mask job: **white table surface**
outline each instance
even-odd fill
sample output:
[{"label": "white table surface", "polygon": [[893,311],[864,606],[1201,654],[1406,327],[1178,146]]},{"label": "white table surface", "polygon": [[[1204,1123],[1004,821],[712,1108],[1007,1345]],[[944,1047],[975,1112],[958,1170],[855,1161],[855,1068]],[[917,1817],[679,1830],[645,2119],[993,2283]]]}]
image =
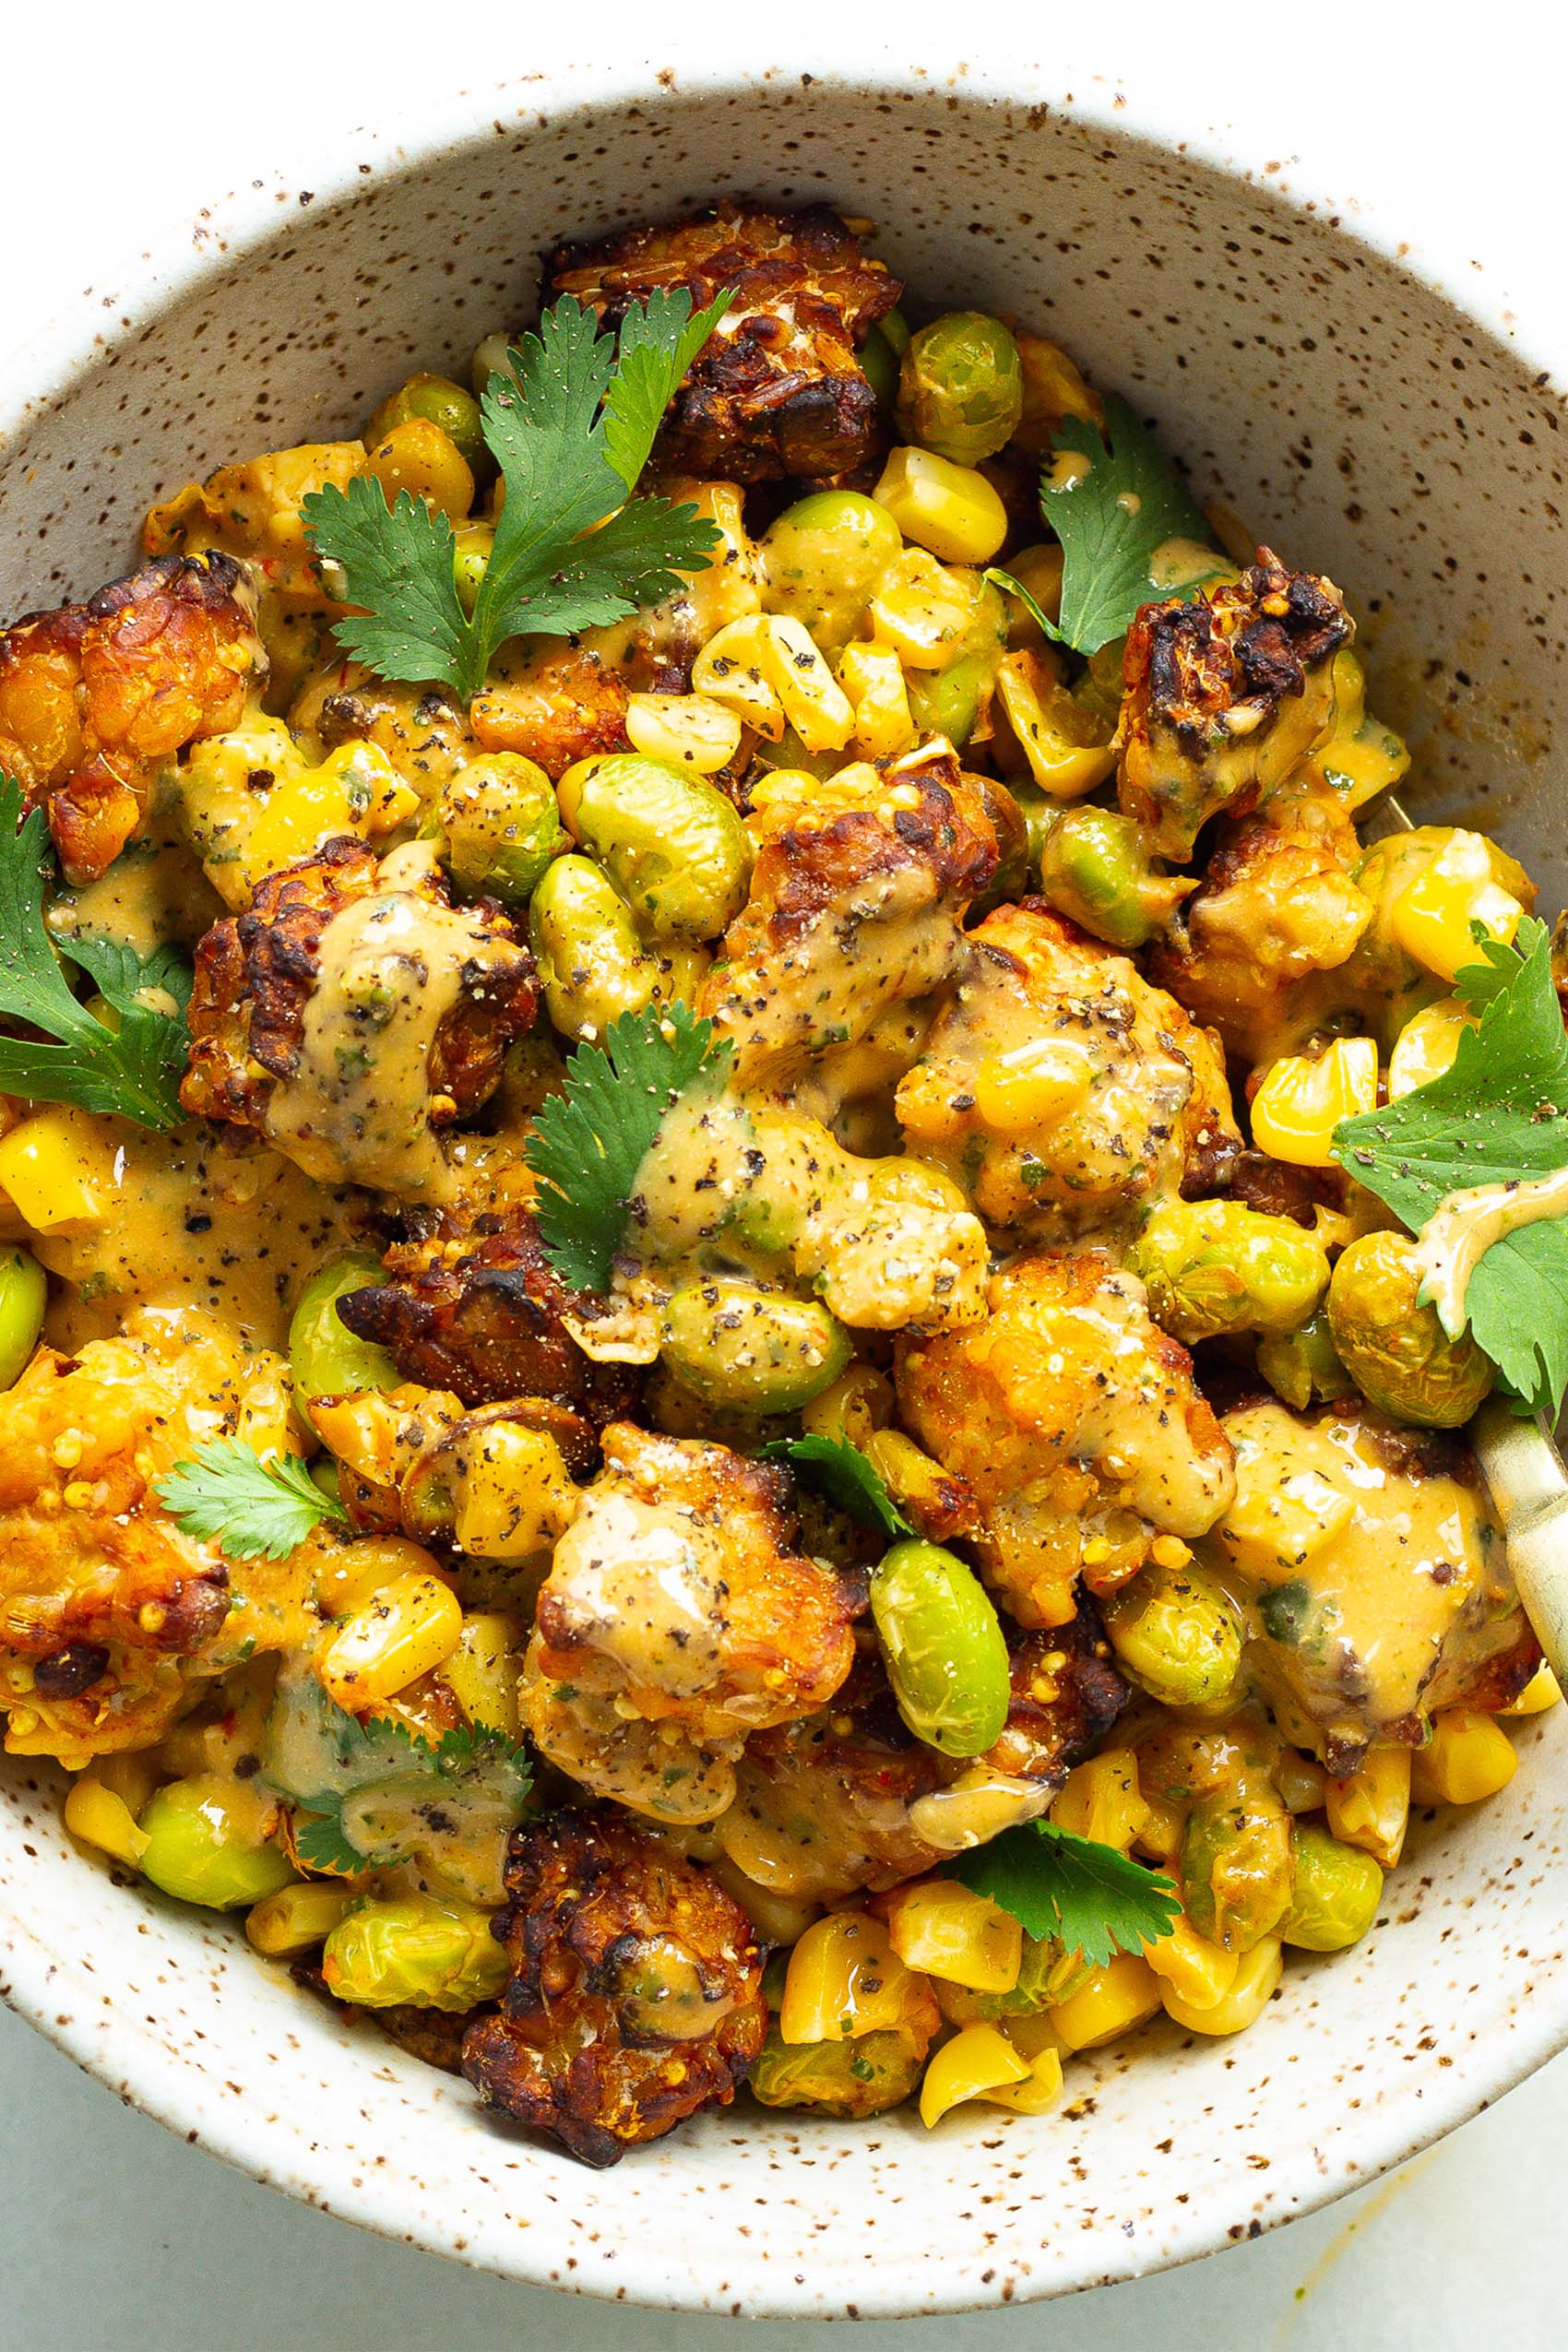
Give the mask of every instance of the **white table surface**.
[{"label": "white table surface", "polygon": [[[553,31],[524,0],[378,0],[374,7],[228,8],[164,0],[152,11],[88,0],[71,9],[13,3],[5,12],[6,130],[0,148],[7,333],[14,340],[135,255],[184,234],[198,205],[440,89],[481,91],[552,59],[646,53],[655,67],[730,51],[761,64],[766,41],[794,67],[831,65],[837,27],[872,13],[809,0],[755,24],[712,0],[687,0],[676,30],[647,32],[653,12],[606,0]],[[522,2289],[377,2240],[257,2187],[126,2109],[12,2017],[0,2012],[0,2346],[35,2352],[469,2351],[521,2342],[581,2352],[742,2342],[732,2323],[633,2312]],[[1389,224],[1418,255],[1442,249],[1507,291],[1522,339],[1563,295],[1558,210],[1565,35],[1557,6],[1374,0],[1350,21],[1265,11],[1247,25],[1134,0],[1103,10],[1043,8],[988,13],[983,62],[1051,60],[1059,87],[1181,94],[1198,130],[1246,124],[1251,146]],[[1330,2211],[1186,2270],[1051,2307],[900,2326],[899,2350],[1130,2352],[1471,2352],[1478,2341],[1543,2352],[1564,2342],[1560,2257],[1568,2164],[1568,2061],[1561,2061],[1442,2146]],[[900,64],[950,49],[956,12],[909,0],[857,42]],[[826,2331],[764,2323],[744,2331],[747,2346],[803,2346]],[[869,2324],[858,2341],[891,2337],[892,2325]]]}]

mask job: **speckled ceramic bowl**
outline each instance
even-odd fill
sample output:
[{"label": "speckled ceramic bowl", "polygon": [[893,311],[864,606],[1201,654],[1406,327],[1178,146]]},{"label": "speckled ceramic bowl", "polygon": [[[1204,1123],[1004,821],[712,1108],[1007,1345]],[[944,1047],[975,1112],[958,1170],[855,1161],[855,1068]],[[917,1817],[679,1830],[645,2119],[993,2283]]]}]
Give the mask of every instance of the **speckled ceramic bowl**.
[{"label": "speckled ceramic bowl", "polygon": [[[293,184],[259,184],[206,215],[118,296],[101,297],[0,370],[5,448],[0,610],[89,588],[119,565],[149,498],[238,453],[349,431],[411,364],[460,367],[479,333],[526,312],[544,241],[727,189],[835,199],[881,223],[883,252],[928,299],[992,303],[1041,324],[1156,416],[1194,472],[1284,552],[1348,583],[1374,647],[1384,705],[1418,741],[1416,802],[1498,826],[1561,900],[1560,792],[1544,755],[1568,694],[1561,638],[1564,564],[1558,408],[1532,361],[1269,172],[1249,183],[1171,124],[1121,111],[1110,93],[1076,107],[1036,74],[989,87],[980,77],[832,79],[776,71],[725,84],[596,68],[488,93],[401,147],[367,136]],[[224,1926],[117,1882],[70,1848],[48,1776],[8,1766],[0,1837],[10,1996],[42,2028],[131,2100],[227,2158],[331,2212],[496,2271],[600,2295],[725,2313],[889,2315],[1023,2300],[1134,2274],[1244,2238],[1360,2182],[1477,2110],[1568,2041],[1568,1731],[1561,1711],[1521,1731],[1522,1770],[1500,1802],[1418,1829],[1374,1933],[1345,1958],[1294,1966],[1264,2021],[1234,2044],[1157,2030],[1075,2067],[1073,2108],[1040,2120],[967,2111],[930,2136],[906,2113],[858,2130],[734,2108],[598,2175],[481,2117],[466,2089],[327,2015]]]}]

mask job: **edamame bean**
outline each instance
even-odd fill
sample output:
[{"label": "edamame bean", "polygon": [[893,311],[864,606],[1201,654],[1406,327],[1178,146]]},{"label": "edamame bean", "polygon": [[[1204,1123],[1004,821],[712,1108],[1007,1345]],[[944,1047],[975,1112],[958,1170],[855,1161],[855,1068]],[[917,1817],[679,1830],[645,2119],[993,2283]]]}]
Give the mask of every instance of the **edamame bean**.
[{"label": "edamame bean", "polygon": [[852,1353],[849,1335],[819,1301],[764,1291],[737,1277],[715,1277],[684,1283],[673,1292],[666,1307],[662,1355],[685,1383],[712,1405],[766,1414],[792,1412],[826,1389],[843,1372]]},{"label": "edamame bean", "polygon": [[759,544],[766,575],[765,609],[800,620],[824,653],[837,654],[854,636],[867,607],[902,555],[902,537],[891,516],[869,497],[855,492],[828,490],[801,499],[777,517]]},{"label": "edamame bean", "polygon": [[1200,1936],[1229,1950],[1245,1951],[1277,1929],[1290,1905],[1292,1863],[1291,1822],[1280,1800],[1260,1782],[1207,1799],[1193,1808],[1184,1830],[1179,1863],[1185,1911]]},{"label": "edamame bean", "polygon": [[911,715],[919,730],[940,732],[957,749],[968,742],[982,707],[994,686],[1006,644],[1006,612],[1001,593],[989,582],[984,582],[972,618],[956,641],[952,656],[938,671],[912,671],[906,680]]},{"label": "edamame bean", "polygon": [[42,1267],[28,1251],[9,1246],[0,1252],[0,1389],[11,1387],[30,1359],[41,1334],[47,1298],[47,1278]]},{"label": "edamame bean", "polygon": [[267,1835],[277,1811],[249,1784],[220,1774],[202,1774],[173,1781],[156,1792],[143,1810],[137,1826],[148,1842],[138,1864],[144,1876],[164,1892],[181,1899],[219,1909],[251,1906],[292,1882],[296,1874],[285,1855]]},{"label": "edamame bean", "polygon": [[896,2107],[913,2092],[925,2061],[924,2040],[885,2027],[852,2039],[786,2044],[774,2022],[748,2078],[748,2087],[758,2102],[772,2108],[797,2108],[843,2119],[868,2119]]},{"label": "edamame bean", "polygon": [[1218,1705],[1232,1688],[1241,1666],[1244,1635],[1239,1610],[1215,1580],[1194,1561],[1169,1570],[1153,1562],[1101,1601],[1106,1630],[1118,1660],[1130,1678],[1161,1704],[1175,1707]]},{"label": "edamame bean", "polygon": [[744,901],[752,848],[738,812],[716,787],[671,764],[637,754],[610,754],[581,763],[563,779],[563,802],[576,836],[602,864],[648,934],[656,940],[704,941],[723,932]]},{"label": "edamame bean", "polygon": [[455,532],[453,560],[454,583],[464,612],[471,618],[476,607],[480,588],[493,549],[495,534],[493,527],[485,523],[469,523]]},{"label": "edamame bean", "polygon": [[393,426],[419,419],[434,424],[449,436],[477,476],[494,469],[484,437],[479,403],[472,394],[452,380],[431,374],[418,374],[410,377],[374,411],[363,435],[368,445],[382,441]]},{"label": "edamame bean", "polygon": [[508,1973],[505,1953],[492,1933],[489,1912],[417,1894],[398,1900],[369,1901],[353,1910],[326,1937],[321,1971],[330,1992],[339,2000],[374,2009],[407,2003],[457,2013],[500,1995]]},{"label": "edamame bean", "polygon": [[455,772],[442,789],[438,819],[443,861],[460,888],[471,894],[492,894],[514,905],[527,900],[554,858],[568,851],[571,842],[560,817],[554,789],[542,768],[520,754],[500,752],[481,755]]},{"label": "edamame bean", "polygon": [[960,311],[941,316],[915,333],[902,361],[897,410],[899,427],[911,439],[954,462],[972,467],[1001,450],[1018,426],[1023,410],[1024,383],[1017,343],[1000,320],[976,311]]},{"label": "edamame bean", "polygon": [[570,854],[553,860],[534,889],[529,904],[529,939],[552,1024],[564,1036],[580,1040],[598,1039],[622,1013],[643,1011],[653,1000],[659,978],[658,963],[643,948],[629,909],[607,874],[588,857]]},{"label": "edamame bean", "polygon": [[1294,1878],[1291,1902],[1279,1931],[1284,1942],[1303,1949],[1324,1952],[1344,1949],[1360,1940],[1373,1923],[1383,1895],[1384,1873],[1372,1855],[1332,1836],[1326,1830],[1309,1821],[1293,1824]]},{"label": "edamame bean", "polygon": [[995,1743],[1005,1725],[1011,1696],[1008,1653],[997,1612],[973,1571],[951,1550],[915,1538],[893,1546],[872,1577],[872,1609],[887,1673],[901,1717],[917,1738],[952,1756],[980,1755]]},{"label": "edamame bean", "polygon": [[1396,1419],[1425,1427],[1453,1428],[1468,1420],[1493,1386],[1495,1370],[1468,1331],[1457,1340],[1447,1338],[1434,1307],[1419,1303],[1421,1277],[1409,1237],[1389,1230],[1362,1235],[1345,1250],[1336,1265],[1327,1297],[1327,1314],[1334,1346],[1342,1363],[1369,1402]]},{"label": "edamame bean", "polygon": [[320,1397],[395,1386],[400,1376],[391,1356],[382,1347],[355,1336],[337,1313],[339,1300],[356,1290],[383,1284],[386,1278],[380,1258],[370,1249],[350,1249],[332,1257],[316,1269],[304,1285],[290,1324],[289,1351],[293,1395],[299,1408],[306,1413]]},{"label": "edamame bean", "polygon": [[1238,1202],[1164,1202],[1149,1218],[1134,1246],[1130,1263],[1147,1287],[1150,1311],[1158,1324],[1184,1344],[1252,1331],[1296,1330],[1313,1315],[1329,1285],[1326,1253],[1313,1235],[1289,1218],[1257,1212]]},{"label": "edamame bean", "polygon": [[1055,909],[1110,944],[1130,951],[1143,945],[1165,922],[1191,886],[1190,879],[1156,875],[1137,823],[1118,812],[1080,805],[1057,814],[1041,839],[1039,860],[1041,893]]}]

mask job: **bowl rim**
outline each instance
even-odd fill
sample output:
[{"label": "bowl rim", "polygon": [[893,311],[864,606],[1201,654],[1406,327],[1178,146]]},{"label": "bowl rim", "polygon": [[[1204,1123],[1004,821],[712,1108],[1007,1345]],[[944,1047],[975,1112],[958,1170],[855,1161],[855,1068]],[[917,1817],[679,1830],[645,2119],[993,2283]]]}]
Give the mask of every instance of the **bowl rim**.
[{"label": "bowl rim", "polygon": [[[921,65],[893,63],[885,47],[835,41],[832,64],[802,74],[754,36],[730,36],[722,57],[691,31],[663,42],[678,71],[642,57],[557,63],[477,91],[448,92],[342,138],[327,169],[314,140],[286,139],[273,171],[181,218],[165,217],[138,257],[113,255],[104,276],[0,357],[0,448],[39,421],[86,374],[170,306],[285,232],[288,202],[332,208],[378,182],[415,172],[456,148],[589,109],[682,107],[803,81],[845,95],[951,93],[980,105],[1045,106],[1053,114],[1230,176],[1275,204],[1320,219],[1441,298],[1535,374],[1539,392],[1568,375],[1568,311],[1554,336],[1551,304],[1520,315],[1498,281],[1467,254],[1420,243],[1384,203],[1365,208],[1300,157],[1286,174],[1266,157],[1267,124],[1193,123],[1179,86],[1158,82],[1134,95],[1119,80],[993,55],[983,67],[923,47]],[[0,1995],[40,2032],[134,2108],[262,2183],[379,2235],[523,2282],[636,2305],[706,2312],[717,2307],[694,2296],[683,2249],[669,2258],[646,2232],[602,2253],[589,2246],[564,2276],[518,2232],[513,2254],[450,2244],[434,2210],[389,2212],[385,2179],[344,2164],[334,2180],[331,2150],[305,2147],[285,2113],[202,2108],[202,2066],[188,2049],[163,2049],[125,2024],[111,2034],[98,2025],[101,1985],[64,1939],[53,1944],[33,1922],[13,1916]],[[1249,2237],[1330,2204],[1444,2136],[1568,2047],[1568,1970],[1549,1999],[1539,1982],[1507,2037],[1479,2041],[1405,2099],[1380,2099],[1360,2113],[1355,2156],[1334,2171],[1310,2151],[1244,2233]],[[853,2317],[927,2316],[1039,2300],[1174,2266],[1221,2249],[1239,2235],[1222,2194],[1194,2192],[1159,2250],[1139,2249],[1123,2267],[1106,2266],[1104,2240],[1087,2238],[1078,2255],[994,2284],[900,2274],[885,2287],[856,2281]],[[767,2264],[744,2299],[723,2308],[758,2318],[834,2318],[818,2289]]]}]

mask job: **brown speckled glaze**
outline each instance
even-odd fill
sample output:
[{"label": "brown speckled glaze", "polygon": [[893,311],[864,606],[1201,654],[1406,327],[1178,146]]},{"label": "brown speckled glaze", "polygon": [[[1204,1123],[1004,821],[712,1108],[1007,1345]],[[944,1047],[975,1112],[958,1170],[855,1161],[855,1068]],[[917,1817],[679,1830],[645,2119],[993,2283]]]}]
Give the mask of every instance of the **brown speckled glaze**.
[{"label": "brown speckled glaze", "polygon": [[[669,75],[616,94],[602,73],[517,84],[454,110],[440,134],[399,147],[367,135],[301,187],[257,186],[216,208],[125,295],[98,289],[51,347],[9,365],[35,398],[6,402],[0,607],[6,615],[93,586],[119,566],[146,504],[218,461],[351,429],[411,365],[463,368],[480,334],[529,315],[537,250],[547,241],[728,189],[838,201],[881,223],[881,249],[925,300],[998,303],[1047,328],[1154,417],[1195,475],[1293,560],[1336,576],[1369,624],[1384,707],[1417,738],[1415,807],[1499,826],[1560,900],[1564,871],[1547,755],[1563,697],[1564,565],[1559,399],[1519,354],[1314,207],[1132,136],[1105,96],[1081,113],[1039,71],[1039,104],[921,74],[858,88],[779,71],[700,91]],[[1244,2238],[1346,2191],[1475,2111],[1568,2041],[1568,1728],[1562,1710],[1520,1728],[1521,1772],[1499,1802],[1418,1826],[1376,1930],[1350,1955],[1293,1964],[1265,2018],[1235,2043],[1156,2028],[1073,2066],[1071,2107],[1039,2120],[963,2110],[929,2136],[908,2112],[861,2127],[797,2122],[741,2105],[598,2176],[478,2113],[468,2089],[326,2013],[222,1922],[180,1909],[78,1857],[58,1823],[58,1786],[16,1761],[0,1771],[0,1853],[8,1997],[125,2099],[317,2207],[488,2268],[601,2296],[734,2315],[889,2316],[1020,2301],[1134,2275]]]}]

